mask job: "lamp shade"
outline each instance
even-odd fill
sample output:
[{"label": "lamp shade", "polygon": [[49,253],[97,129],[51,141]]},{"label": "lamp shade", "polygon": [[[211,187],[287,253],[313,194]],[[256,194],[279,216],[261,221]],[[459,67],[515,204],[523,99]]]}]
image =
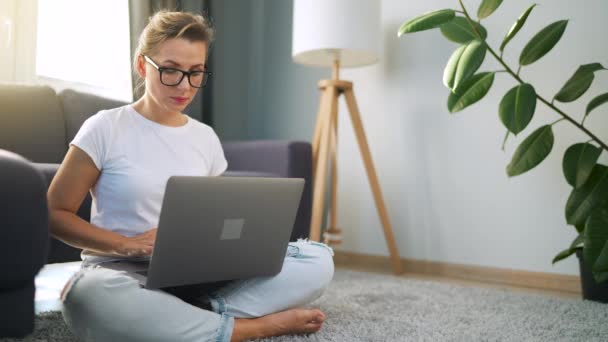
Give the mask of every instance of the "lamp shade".
[{"label": "lamp shade", "polygon": [[335,60],[339,61],[341,67],[354,67],[372,64],[377,62],[379,58],[381,37],[380,32],[380,0],[294,0],[293,15],[293,26],[292,55],[295,62],[307,65],[326,67],[331,67]]}]

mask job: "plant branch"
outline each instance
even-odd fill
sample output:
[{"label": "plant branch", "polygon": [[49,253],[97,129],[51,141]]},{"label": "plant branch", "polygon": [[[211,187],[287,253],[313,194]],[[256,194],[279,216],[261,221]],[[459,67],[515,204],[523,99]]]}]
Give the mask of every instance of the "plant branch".
[{"label": "plant branch", "polygon": [[608,149],[608,145],[602,141],[596,136],[582,125],[578,123],[569,116],[559,109],[554,105],[553,104],[548,102],[548,101],[537,94],[537,98],[558,113],[562,115],[564,119],[565,119],[577,127],[584,132],[590,137],[603,147],[604,149]]},{"label": "plant branch", "polygon": [[[495,58],[507,71],[510,74],[521,84],[525,83],[519,76],[519,69],[517,73],[516,73],[507,65],[501,57],[497,55],[495,51],[491,48],[484,38],[482,38],[481,34],[468,13],[462,1],[463,0],[458,0],[465,16],[470,25],[480,41],[482,41],[488,50]],[[552,103],[551,103],[537,93],[537,98],[542,102],[559,114],[565,119],[577,127],[584,132],[590,137],[603,147],[604,149],[608,150],[608,145],[602,141],[595,135],[558,108]]]}]

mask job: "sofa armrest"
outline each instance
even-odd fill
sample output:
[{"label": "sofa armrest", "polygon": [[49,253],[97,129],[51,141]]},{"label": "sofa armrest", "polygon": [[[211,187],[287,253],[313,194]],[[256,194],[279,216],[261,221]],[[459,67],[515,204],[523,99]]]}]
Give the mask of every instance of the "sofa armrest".
[{"label": "sofa armrest", "polygon": [[48,212],[46,198],[46,189],[43,178],[39,172],[24,158],[12,152],[0,150],[0,270],[0,288],[4,288],[23,285],[28,279],[33,280],[38,271],[45,263],[48,244]]},{"label": "sofa armrest", "polygon": [[12,152],[0,150],[0,270],[0,341],[4,337],[23,337],[32,331],[34,327],[34,319],[35,277],[46,261],[48,243],[48,212],[46,198],[46,189],[42,175],[24,158]]},{"label": "sofa armrest", "polygon": [[228,165],[228,172],[246,171],[273,174],[279,177],[296,178],[305,178],[305,184],[293,231],[290,239],[308,238],[311,215],[312,167],[312,149],[309,142],[299,141],[269,140],[257,140],[252,141],[226,142],[222,143]]}]

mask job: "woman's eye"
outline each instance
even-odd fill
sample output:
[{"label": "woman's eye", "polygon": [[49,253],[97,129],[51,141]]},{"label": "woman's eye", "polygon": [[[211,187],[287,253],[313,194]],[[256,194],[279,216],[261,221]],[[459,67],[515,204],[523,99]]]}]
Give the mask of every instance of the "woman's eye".
[{"label": "woman's eye", "polygon": [[176,74],[180,71],[173,69],[165,69],[164,72],[170,75]]}]

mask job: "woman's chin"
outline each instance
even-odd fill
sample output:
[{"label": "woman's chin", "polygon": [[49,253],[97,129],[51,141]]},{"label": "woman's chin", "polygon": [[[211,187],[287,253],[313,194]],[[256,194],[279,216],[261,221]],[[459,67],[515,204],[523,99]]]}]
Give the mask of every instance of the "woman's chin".
[{"label": "woman's chin", "polygon": [[190,102],[179,103],[175,101],[169,100],[167,104],[166,103],[166,107],[172,111],[180,112],[184,110],[188,105]]}]

